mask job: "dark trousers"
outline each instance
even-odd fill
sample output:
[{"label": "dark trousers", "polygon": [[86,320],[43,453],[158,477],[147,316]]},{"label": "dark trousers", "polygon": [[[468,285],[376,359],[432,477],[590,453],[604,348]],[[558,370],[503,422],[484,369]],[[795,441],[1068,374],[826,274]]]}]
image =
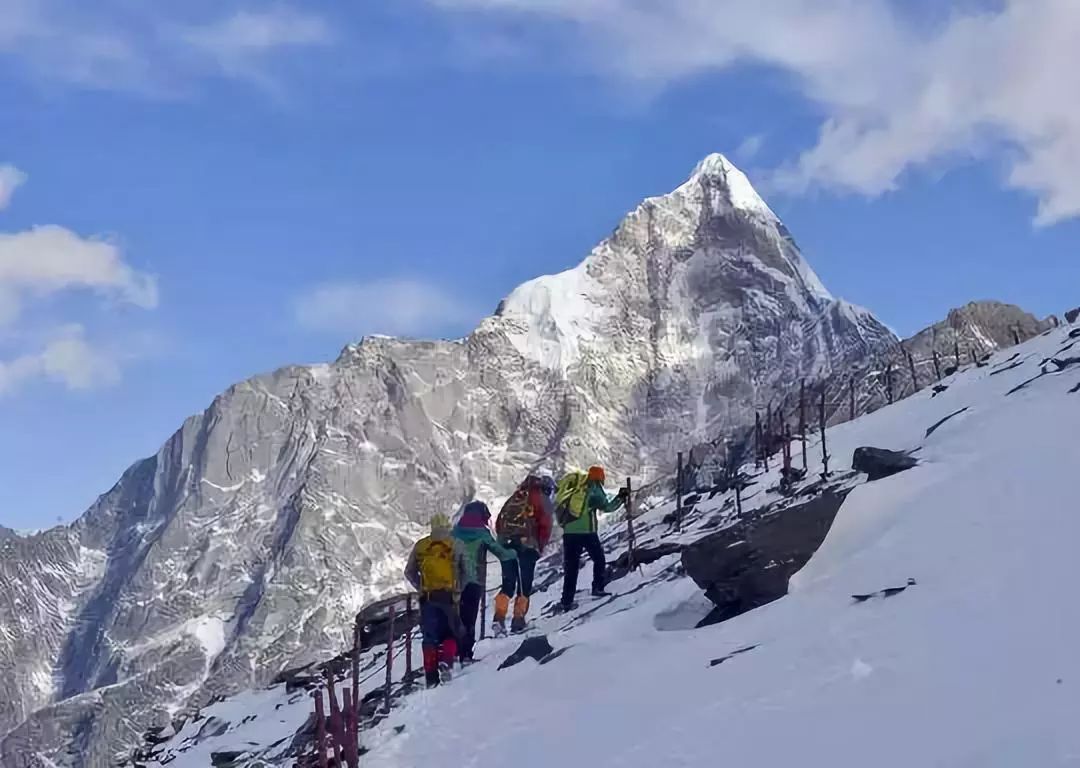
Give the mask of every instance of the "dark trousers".
[{"label": "dark trousers", "polygon": [[593,577],[592,590],[599,591],[605,587],[606,559],[598,533],[580,534],[565,534],[563,539],[564,553],[564,576],[562,601],[565,606],[573,602],[576,591],[582,552],[587,553],[593,564]]},{"label": "dark trousers", "polygon": [[476,640],[476,622],[478,617],[483,589],[479,584],[471,583],[466,586],[461,595],[459,605],[460,617],[464,625],[464,633],[459,644],[459,656],[462,661],[473,658],[473,652]]},{"label": "dark trousers", "polygon": [[518,554],[517,560],[510,560],[501,562],[502,576],[502,584],[499,592],[511,598],[518,596],[531,597],[533,586],[536,565],[540,555],[536,550],[517,543],[508,543],[503,545],[513,550]]}]

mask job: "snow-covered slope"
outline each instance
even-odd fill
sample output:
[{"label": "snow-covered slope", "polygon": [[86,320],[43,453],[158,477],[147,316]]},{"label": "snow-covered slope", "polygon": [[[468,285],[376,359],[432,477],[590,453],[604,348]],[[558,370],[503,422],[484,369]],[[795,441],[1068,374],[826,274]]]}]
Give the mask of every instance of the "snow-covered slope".
[{"label": "snow-covered slope", "polygon": [[[1073,589],[1080,572],[1075,556],[1080,520],[1077,514],[1076,435],[1080,434],[1080,342],[1061,328],[994,357],[989,367],[964,369],[936,396],[929,390],[827,432],[833,466],[843,472],[855,448],[866,445],[914,451],[920,462],[915,469],[869,484],[858,478],[819,551],[792,580],[789,596],[716,626],[693,628],[710,609],[691,580],[679,576],[676,555],[660,560],[612,585],[618,596],[571,615],[540,619],[536,625],[563,654],[541,666],[531,661],[498,672],[517,640],[486,641],[477,650],[485,659],[447,687],[405,696],[389,718],[363,734],[367,763],[387,768],[438,765],[547,767],[553,764],[607,766],[795,765],[906,768],[913,766],[1068,766],[1080,763],[1080,656],[1076,652],[1080,613]],[[234,702],[205,709],[202,723],[229,710],[235,715],[223,734],[199,740],[194,722],[159,750],[160,765],[185,768],[204,765],[210,751],[240,750],[284,765],[281,728],[304,721],[311,698],[277,688],[242,713],[249,721],[240,727]],[[659,522],[672,506],[659,503],[639,520],[644,540],[691,540],[731,517],[729,497],[701,501],[678,537]],[[775,500],[776,470],[747,492],[747,511]],[[811,475],[821,471],[819,444],[811,444]],[[606,538],[613,548],[622,526],[614,520]],[[534,602],[541,606],[555,595],[551,588]],[[907,586],[888,598],[878,590]],[[279,746],[266,752],[271,731]],[[851,595],[875,593],[862,603]]]},{"label": "snow-covered slope", "polygon": [[574,271],[523,285],[465,340],[427,342],[372,337],[346,348],[333,364],[289,367],[236,384],[178,430],[155,456],[138,462],[77,523],[29,537],[0,535],[0,761],[13,768],[33,765],[32,754],[75,768],[103,765],[122,757],[148,726],[166,724],[178,710],[270,681],[283,669],[337,653],[351,617],[362,604],[399,587],[404,554],[435,511],[448,512],[474,496],[496,505],[528,470],[604,463],[613,473],[651,481],[669,471],[677,451],[753,425],[755,410],[779,400],[802,380],[825,381],[896,350],[898,341],[871,313],[829,296],[782,225],[738,170],[720,155],[708,157],[673,193],[644,200]]}]

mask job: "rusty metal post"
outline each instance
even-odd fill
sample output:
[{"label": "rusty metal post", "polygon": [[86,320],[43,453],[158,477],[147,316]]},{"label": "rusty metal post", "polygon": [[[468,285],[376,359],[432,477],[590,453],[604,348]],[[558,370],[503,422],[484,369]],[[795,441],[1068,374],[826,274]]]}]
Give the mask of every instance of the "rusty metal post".
[{"label": "rusty metal post", "polygon": [[741,517],[742,513],[742,503],[741,498],[742,486],[741,477],[737,476],[735,480],[736,511],[737,516]]},{"label": "rusty metal post", "polygon": [[317,688],[313,693],[316,723],[316,750],[317,764],[318,768],[328,768],[327,752],[327,744],[326,723],[323,697],[321,688]]},{"label": "rusty metal post", "polygon": [[762,436],[761,417],[760,412],[755,412],[755,469],[761,468],[762,462],[763,449],[762,440]]},{"label": "rusty metal post", "polygon": [[330,709],[330,730],[335,761],[337,766],[342,766],[342,751],[344,730],[332,673],[327,669],[325,673]]},{"label": "rusty metal post", "polygon": [[826,395],[824,385],[821,392],[819,410],[819,418],[821,437],[823,468],[822,479],[828,479],[829,474],[828,463],[829,456],[827,451],[826,434]]},{"label": "rusty metal post", "polygon": [[394,645],[395,613],[395,605],[390,605],[388,613],[388,632],[386,666],[385,693],[385,712],[390,714],[392,702],[392,680]]},{"label": "rusty metal post", "polygon": [[891,362],[887,365],[886,372],[886,391],[888,403],[891,404],[894,402],[893,377],[893,366]]},{"label": "rusty metal post", "polygon": [[908,360],[910,374],[912,379],[912,394],[917,393],[919,390],[918,377],[913,355],[910,351],[906,351],[907,360]]},{"label": "rusty metal post", "polygon": [[1019,345],[1021,342],[1021,338],[1020,333],[1018,327],[1014,327],[1012,330],[1012,333],[1014,341],[1014,345]]},{"label": "rusty metal post", "polygon": [[[412,640],[414,623],[413,618],[413,599],[411,594],[406,597],[406,621],[405,644],[405,681],[411,681],[413,673],[413,644]],[[486,551],[483,555],[484,560],[486,560]]]},{"label": "rusty metal post", "polygon": [[636,539],[633,521],[632,488],[632,479],[628,477],[626,483],[626,499],[625,503],[628,533],[628,562],[629,570],[632,571],[637,568],[636,555]]},{"label": "rusty metal post", "polygon": [[807,426],[805,392],[805,378],[800,381],[799,420],[799,430],[801,438],[802,458],[802,468],[805,472],[807,468],[807,440],[806,436]]},{"label": "rusty metal post", "polygon": [[359,712],[359,659],[361,648],[361,622],[358,615],[354,622],[354,641],[352,663],[351,667],[352,697],[349,702],[354,712]]},{"label": "rusty metal post", "polygon": [[936,379],[940,382],[942,378],[942,373],[939,353],[936,349],[933,352],[933,359],[935,371]]},{"label": "rusty metal post", "polygon": [[954,341],[954,351],[955,365],[958,371],[961,364],[961,357],[958,336]]},{"label": "rusty metal post", "polygon": [[[343,742],[344,759],[348,768],[358,768],[358,759],[354,711],[351,706],[347,706],[343,720],[344,735]],[[345,687],[342,692],[344,702],[351,702],[353,698],[353,691]]]},{"label": "rusty metal post", "polygon": [[678,452],[677,457],[676,499],[677,503],[677,507],[675,515],[675,527],[676,531],[681,530],[681,523],[683,499],[683,473],[684,471],[683,452]]}]

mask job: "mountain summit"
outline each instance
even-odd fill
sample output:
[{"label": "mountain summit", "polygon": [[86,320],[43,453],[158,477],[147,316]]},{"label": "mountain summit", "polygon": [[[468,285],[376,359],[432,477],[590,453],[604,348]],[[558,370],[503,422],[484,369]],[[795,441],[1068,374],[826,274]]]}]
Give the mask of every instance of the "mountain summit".
[{"label": "mountain summit", "polygon": [[833,298],[807,264],[790,235],[739,170],[721,155],[711,155],[674,192],[644,201],[574,269],[522,284],[465,340],[428,342],[372,337],[350,346],[330,366],[288,367],[235,385],[181,427],[155,456],[136,463],[77,523],[29,537],[0,536],[0,685],[8,694],[0,705],[0,761],[6,766],[30,766],[39,754],[58,765],[93,766],[115,758],[145,729],[187,704],[266,682],[284,668],[336,652],[345,642],[343,630],[362,603],[398,587],[406,549],[435,511],[447,512],[473,496],[495,504],[530,470],[604,463],[612,475],[656,478],[681,448],[752,425],[755,411],[803,378],[821,379],[896,345],[896,338],[868,312]]}]

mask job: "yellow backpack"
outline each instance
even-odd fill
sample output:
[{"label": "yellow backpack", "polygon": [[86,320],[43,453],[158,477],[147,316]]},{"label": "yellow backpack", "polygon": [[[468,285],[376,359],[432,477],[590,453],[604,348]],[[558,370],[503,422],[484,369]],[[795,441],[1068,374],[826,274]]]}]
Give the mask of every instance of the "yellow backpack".
[{"label": "yellow backpack", "polygon": [[417,564],[421,577],[421,591],[425,593],[440,591],[455,591],[457,587],[456,580],[455,557],[454,544],[452,540],[427,537],[417,544]]}]

